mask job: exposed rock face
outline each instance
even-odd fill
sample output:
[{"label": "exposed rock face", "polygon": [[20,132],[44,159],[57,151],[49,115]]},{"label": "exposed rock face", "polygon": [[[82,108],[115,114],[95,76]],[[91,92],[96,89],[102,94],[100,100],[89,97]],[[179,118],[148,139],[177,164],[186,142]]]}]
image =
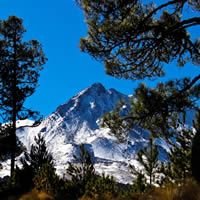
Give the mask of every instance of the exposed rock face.
[{"label": "exposed rock face", "polygon": [[[98,121],[105,113],[112,110],[121,99],[128,103],[129,97],[113,89],[106,90],[100,83],[96,83],[82,91],[65,103],[61,105],[37,127],[32,128],[28,127],[24,128],[19,128],[17,133],[19,138],[27,148],[29,150],[34,141],[34,137],[39,133],[44,136],[49,149],[52,153],[54,158],[58,174],[64,174],[67,167],[67,162],[73,160],[73,155],[78,153],[79,149],[79,144],[84,143],[94,157],[96,170],[100,173],[104,172],[115,177],[119,182],[127,183],[132,181],[132,177],[129,172],[128,165],[130,162],[137,164],[134,158],[136,152],[141,148],[148,144],[148,133],[142,129],[137,127],[131,132],[127,141],[119,144],[116,138],[110,134],[108,129],[99,127]],[[158,144],[162,150],[161,149],[160,159],[167,159],[167,147],[161,139],[158,139]],[[0,171],[0,175],[5,173]]]}]

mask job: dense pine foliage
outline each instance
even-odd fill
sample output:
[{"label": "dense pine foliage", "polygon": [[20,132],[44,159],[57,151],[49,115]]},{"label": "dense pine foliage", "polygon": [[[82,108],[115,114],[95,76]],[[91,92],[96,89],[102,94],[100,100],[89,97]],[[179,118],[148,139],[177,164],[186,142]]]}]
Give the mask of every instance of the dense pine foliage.
[{"label": "dense pine foliage", "polygon": [[46,60],[40,44],[37,40],[31,40],[24,43],[23,38],[25,31],[22,19],[18,18],[14,16],[10,16],[7,20],[1,20],[0,23],[0,90],[0,121],[7,124],[5,130],[5,124],[1,125],[0,129],[2,137],[5,137],[5,134],[9,135],[10,141],[10,146],[9,146],[11,161],[11,176],[15,175],[14,174],[15,164],[15,159],[17,148],[16,125],[16,120],[23,119],[32,118],[37,119],[38,113],[24,107],[24,101],[34,93],[38,83],[39,73],[42,69],[43,64],[45,64]]},{"label": "dense pine foliage", "polygon": [[[140,165],[140,169],[131,165],[130,169],[134,176],[132,185],[118,184],[113,177],[96,173],[93,159],[83,143],[79,148],[80,154],[74,156],[74,161],[67,164],[65,176],[57,176],[54,160],[43,136],[39,133],[35,141],[28,152],[19,141],[16,135],[16,120],[34,118],[36,127],[40,120],[39,113],[24,107],[25,100],[33,94],[38,84],[39,73],[46,61],[41,44],[35,40],[24,42],[23,37],[25,32],[22,19],[12,16],[5,20],[0,20],[0,123],[0,162],[11,159],[11,176],[0,178],[0,196],[1,200],[12,199],[25,200],[29,199],[82,200],[158,200],[200,200],[200,112],[199,106],[200,90],[200,75],[162,82],[151,88],[142,83],[135,89],[126,113],[122,113],[123,101],[116,105],[116,109],[105,115],[102,122],[102,126],[110,128],[110,134],[114,134],[120,142],[126,140],[129,132],[136,125],[150,132],[149,143],[137,152],[136,159]],[[183,67],[188,62],[196,66],[200,65],[200,41],[192,35],[190,28],[199,27],[200,23],[199,13],[200,9],[200,0],[169,0],[161,3],[157,6],[154,4],[137,0],[76,0],[84,13],[86,22],[88,26],[88,35],[80,40],[80,49],[105,64],[106,73],[117,78],[135,80],[165,76],[165,66],[170,63]],[[169,146],[168,162],[161,162],[159,158],[159,148],[155,140],[161,136]],[[187,126],[185,120],[189,110],[195,110],[196,114],[192,127]],[[15,166],[15,158],[22,153],[21,166]],[[186,11],[194,13],[185,15]]]}]

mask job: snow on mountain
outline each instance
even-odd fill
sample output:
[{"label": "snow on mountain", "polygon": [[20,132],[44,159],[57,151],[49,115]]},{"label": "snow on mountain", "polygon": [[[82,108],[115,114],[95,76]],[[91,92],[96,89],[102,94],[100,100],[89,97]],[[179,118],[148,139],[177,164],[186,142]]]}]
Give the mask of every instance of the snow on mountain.
[{"label": "snow on mountain", "polygon": [[[118,182],[129,183],[133,180],[128,168],[129,162],[135,162],[134,159],[135,153],[141,148],[148,145],[148,134],[150,134],[137,126],[130,134],[127,141],[123,143],[119,143],[115,137],[109,134],[109,129],[99,127],[98,120],[107,112],[113,110],[117,103],[121,100],[128,102],[129,97],[113,89],[106,90],[100,83],[96,83],[82,91],[65,103],[57,108],[52,114],[42,121],[40,125],[36,127],[23,127],[25,123],[31,124],[31,121],[22,122],[18,122],[18,129],[17,134],[19,138],[29,151],[34,142],[34,138],[39,133],[44,136],[49,149],[52,153],[54,158],[57,171],[60,175],[65,173],[67,166],[67,162],[73,160],[73,155],[78,153],[79,144],[84,143],[86,146],[94,156],[95,160],[95,165],[96,171],[100,173],[104,172],[115,177]],[[157,142],[161,149],[160,159],[163,160],[167,159],[166,154],[167,156],[168,146],[159,138]],[[6,174],[5,170],[0,170],[0,176],[1,176]],[[7,168],[7,174],[9,173]]]}]

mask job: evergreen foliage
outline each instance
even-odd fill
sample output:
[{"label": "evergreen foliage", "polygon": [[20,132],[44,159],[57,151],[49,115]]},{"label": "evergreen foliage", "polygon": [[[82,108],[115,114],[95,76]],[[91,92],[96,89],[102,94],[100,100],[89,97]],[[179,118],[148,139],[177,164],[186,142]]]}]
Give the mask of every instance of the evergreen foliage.
[{"label": "evergreen foliage", "polygon": [[[88,53],[94,58],[103,62],[105,66],[107,74],[119,78],[134,80],[157,77],[165,75],[165,71],[164,64],[168,64],[172,62],[176,63],[181,67],[190,62],[195,65],[200,65],[200,41],[188,32],[190,28],[200,25],[199,10],[200,12],[199,1],[193,0],[185,0],[181,1],[173,0],[159,3],[158,7],[154,4],[137,0],[131,0],[125,1],[121,0],[103,1],[77,0],[79,6],[83,9],[88,27],[88,35],[80,41],[81,50]],[[174,128],[180,121],[180,115],[185,113],[186,109],[197,109],[199,106],[198,102],[200,98],[200,75],[196,74],[192,79],[187,77],[182,79],[172,80],[164,83],[160,83],[154,88],[149,88],[142,84],[135,91],[131,104],[131,108],[126,116],[120,114],[120,107],[116,109],[104,117],[103,125],[110,128],[112,132],[120,139],[127,136],[127,131],[138,125],[145,129],[149,130],[154,137],[163,136],[167,141],[172,137],[176,136],[180,143],[180,149],[174,148],[172,151],[186,157],[178,161],[172,157],[170,158],[176,167],[172,166],[174,172],[178,169],[177,173],[180,179],[188,175],[189,170],[188,159],[184,168],[182,161],[189,158],[191,151],[187,151],[191,143],[184,140],[182,136],[177,136]],[[197,156],[199,141],[197,132],[194,141],[192,154],[193,172],[194,176],[199,177],[198,173],[199,166]],[[185,144],[187,153],[182,149]],[[192,11],[192,15],[184,14]],[[189,132],[185,132],[187,138]],[[182,174],[179,172],[183,169]],[[119,137],[120,132],[122,136]]]},{"label": "evergreen foliage", "polygon": [[[16,184],[20,184],[18,186],[23,188],[27,191],[28,190],[34,186],[34,178],[39,182],[38,178],[39,180],[38,174],[40,174],[42,179],[43,177],[44,179],[44,173],[46,176],[48,171],[49,173],[47,178],[51,178],[49,181],[50,181],[50,183],[52,178],[56,176],[53,162],[53,158],[51,154],[48,152],[44,138],[40,135],[42,134],[38,134],[38,137],[35,137],[35,145],[32,145],[31,148],[30,152],[26,152],[25,151],[24,156],[21,160],[22,164],[22,169],[17,168],[15,178]],[[41,187],[41,181],[39,185],[38,187]],[[48,180],[45,179],[45,183],[49,180],[47,179]]]},{"label": "evergreen foliage", "polygon": [[[10,133],[11,129],[10,124],[6,124],[8,125],[3,125],[0,129],[0,160],[4,161],[8,159],[10,159],[12,150],[12,145]],[[25,148],[21,142],[18,138],[17,136],[16,139],[16,155],[14,156],[19,156],[25,149]]]},{"label": "evergreen foliage", "polygon": [[53,165],[53,159],[52,155],[48,152],[45,140],[43,136],[40,135],[42,134],[38,134],[38,136],[34,138],[35,142],[36,143],[31,146],[30,154],[29,152],[25,152],[24,154],[24,158],[21,159],[21,161],[23,165],[24,166],[28,165],[33,169],[34,173],[37,173],[38,171],[43,165],[49,163],[47,164]]},{"label": "evergreen foliage", "polygon": [[74,155],[74,160],[75,158],[76,163],[70,163],[72,162],[67,163],[69,164],[67,171],[68,176],[69,175],[71,180],[68,185],[74,193],[75,197],[74,197],[75,199],[81,196],[85,193],[86,187],[86,186],[93,177],[94,175],[95,177],[95,171],[93,162],[91,157],[88,151],[85,149],[84,144],[81,144],[80,147],[80,155],[78,156]]},{"label": "evergreen foliage", "polygon": [[[118,133],[118,130],[121,130],[121,137],[126,136],[127,135],[127,131],[131,129],[136,125],[142,126],[145,129],[149,130],[154,137],[158,137],[161,136],[167,139],[174,135],[174,129],[170,128],[177,125],[180,120],[180,114],[184,115],[186,109],[191,109],[195,107],[195,103],[199,97],[198,91],[198,87],[191,89],[186,92],[182,92],[189,83],[191,81],[186,78],[181,80],[169,81],[165,83],[161,83],[157,84],[156,88],[149,88],[144,84],[140,84],[133,95],[131,102],[131,108],[124,117],[120,114],[120,110],[117,106],[111,113],[106,114],[103,121],[103,125],[110,128],[112,133],[114,133],[117,137]],[[112,126],[114,118],[117,119],[115,126]],[[124,125],[127,125],[125,130]]]},{"label": "evergreen foliage", "polygon": [[31,40],[27,42],[23,42],[23,37],[25,30],[22,24],[23,20],[14,16],[10,16],[7,20],[0,20],[0,67],[0,103],[1,107],[0,111],[1,121],[8,123],[10,123],[11,130],[9,131],[11,143],[11,177],[14,173],[15,164],[16,146],[17,141],[16,136],[16,120],[31,118],[38,119],[38,113],[24,107],[25,100],[33,94],[38,84],[39,73],[42,69],[42,65],[46,63],[46,59],[43,53],[42,48],[39,42],[35,40]]},{"label": "evergreen foliage", "polygon": [[[139,151],[137,154],[137,158],[136,158],[139,163],[140,163],[143,168],[144,174],[145,175],[149,178],[149,186],[151,187],[154,182],[155,184],[155,176],[158,171],[159,164],[158,155],[159,155],[158,148],[154,143],[154,141],[152,137],[150,137],[149,144],[149,146],[148,146],[143,149],[139,150]],[[139,173],[138,171],[137,176],[138,174],[137,178],[138,180],[136,181],[144,180],[143,175],[140,171]],[[134,169],[133,166],[132,169]],[[141,184],[140,182],[139,184]]]},{"label": "evergreen foliage", "polygon": [[[193,39],[189,32],[189,27],[200,25],[199,10],[199,1],[195,0],[184,0],[180,1],[174,0],[162,2],[157,6],[153,3],[149,1],[148,3],[138,0],[118,0],[106,1],[84,0],[77,0],[78,3],[83,10],[85,15],[85,19],[88,26],[88,33],[86,37],[81,39],[80,44],[81,50],[88,53],[96,59],[104,62],[107,74],[120,78],[131,79],[140,79],[162,76],[166,73],[163,68],[163,64],[175,61],[181,66],[190,61],[196,65],[200,64],[200,52],[199,54],[200,43],[198,39]],[[187,8],[187,12],[192,12],[192,15],[185,15],[185,10]]]},{"label": "evergreen foliage", "polygon": [[175,142],[171,143],[171,150],[169,156],[169,162],[164,166],[164,170],[160,172],[164,172],[165,176],[165,182],[173,182],[178,184],[182,184],[186,179],[191,177],[192,175],[191,161],[192,157],[192,143],[194,135],[193,131],[188,129],[183,129],[179,131],[175,137]]},{"label": "evergreen foliage", "polygon": [[104,194],[109,193],[115,195],[119,192],[119,188],[113,177],[107,176],[105,174],[99,175],[95,174],[94,164],[90,154],[86,149],[83,143],[80,146],[80,153],[78,156],[74,155],[74,159],[75,159],[74,163],[69,163],[69,166],[67,170],[67,175],[71,176],[70,177],[70,180],[66,182],[66,187],[65,192],[68,193],[67,198],[76,200],[83,196],[83,200],[85,198],[100,199],[104,199]]},{"label": "evergreen foliage", "polygon": [[133,183],[132,188],[134,192],[138,193],[142,193],[146,191],[147,187],[147,180],[145,176],[145,175],[142,170],[136,169],[135,166],[131,165],[130,166],[131,170],[135,177]]},{"label": "evergreen foliage", "polygon": [[105,127],[109,127],[111,130],[111,131],[118,140],[120,142],[124,142],[130,130],[131,125],[131,121],[127,119],[128,120],[121,120],[125,117],[126,119],[126,115],[128,111],[123,112],[123,106],[125,105],[127,106],[125,102],[121,101],[119,102],[118,102],[114,110],[111,112],[106,113],[103,117],[103,119],[101,122],[101,126],[107,128]]},{"label": "evergreen foliage", "polygon": [[34,186],[38,191],[42,191],[55,197],[56,197],[59,190],[60,182],[59,178],[56,174],[55,169],[52,164],[48,163],[42,165],[36,174],[33,179]]},{"label": "evergreen foliage", "polygon": [[99,196],[99,197],[105,193],[109,192],[113,194],[113,195],[118,194],[116,193],[120,191],[117,191],[117,186],[116,182],[115,182],[113,177],[107,176],[104,174],[103,174],[100,176],[96,175],[92,177],[88,183],[86,185],[85,193],[84,195],[88,196],[92,198],[92,197]]},{"label": "evergreen foliage", "polygon": [[[84,12],[88,28],[88,36],[80,40],[81,50],[88,53],[105,64],[107,74],[119,78],[123,78],[132,80],[157,77],[165,75],[163,65],[175,61],[181,67],[190,62],[196,65],[200,65],[200,41],[189,34],[189,28],[200,25],[200,19],[199,15],[200,5],[198,0],[169,0],[157,6],[151,3],[145,4],[138,0],[76,0]],[[35,139],[36,144],[32,145],[30,153],[25,152],[24,157],[21,161],[23,165],[22,170],[15,166],[15,158],[22,149],[17,149],[18,144],[16,134],[16,123],[17,119],[35,118],[37,125],[38,113],[24,107],[25,100],[34,93],[38,83],[39,73],[46,61],[42,48],[38,41],[34,40],[23,42],[23,35],[25,31],[21,19],[14,16],[0,22],[0,112],[1,122],[7,122],[0,126],[0,160],[5,159],[8,154],[11,158],[11,173],[12,179],[7,179],[0,184],[6,192],[13,192],[8,183],[14,180],[15,190],[28,191],[34,187],[39,191],[44,191],[52,195],[56,199],[67,199],[76,200],[81,197],[91,199],[127,199],[120,196],[120,190],[112,177],[95,175],[94,164],[90,155],[83,145],[80,146],[80,156],[74,156],[75,162],[68,165],[67,173],[72,179],[68,181],[60,180],[55,172],[52,155],[48,152],[44,138],[40,134]],[[156,182],[156,173],[165,173],[165,182],[172,182],[179,185],[192,175],[200,183],[200,166],[199,162],[200,148],[200,110],[194,124],[195,132],[184,128],[178,129],[181,119],[185,114],[186,109],[192,109],[200,106],[196,103],[200,97],[199,82],[200,74],[192,79],[186,78],[160,83],[154,88],[149,88],[143,84],[139,85],[135,92],[131,101],[130,109],[125,115],[121,113],[122,102],[118,104],[115,110],[107,114],[104,118],[103,125],[110,128],[120,141],[126,137],[130,129],[137,125],[150,131],[151,135],[148,146],[138,152],[137,159],[143,168],[142,172],[131,165],[135,177],[133,188],[135,193],[140,192],[139,196],[128,197],[128,199],[193,199],[200,199],[199,186],[194,182],[190,183],[185,190],[184,185],[177,187],[170,192],[170,197],[166,192],[168,188],[153,189],[152,185]],[[169,155],[170,162],[160,168],[160,164],[158,160],[158,148],[154,143],[154,137],[163,136],[171,146],[171,151]],[[193,11],[193,15],[185,15],[185,7]],[[143,194],[150,184],[153,192]],[[64,185],[61,192],[61,185]],[[0,196],[2,191],[0,186]]]},{"label": "evergreen foliage", "polygon": [[[119,109],[116,109],[104,117],[104,126],[110,127],[112,134],[118,132],[118,126],[123,128],[126,123],[126,127],[125,132],[121,131],[121,138],[126,138],[128,130],[132,129],[136,125],[141,126],[150,132],[153,137],[161,137],[165,139],[171,148],[171,154],[169,155],[170,161],[165,167],[164,173],[169,182],[174,181],[179,183],[189,176],[191,176],[191,160],[198,165],[191,156],[192,143],[192,139],[194,136],[193,131],[188,129],[184,128],[184,118],[186,118],[186,111],[197,107],[196,102],[199,97],[199,86],[197,85],[186,92],[180,93],[182,91],[186,88],[189,83],[189,79],[182,79],[184,80],[170,81],[164,84],[162,83],[158,84],[156,88],[152,89],[147,87],[142,83],[136,90],[131,103],[131,107],[126,116],[122,116],[119,111]],[[112,126],[113,118],[113,112],[117,118],[115,126]],[[171,140],[172,138],[177,140],[177,143],[173,143]],[[199,154],[193,154],[197,160]],[[194,143],[199,140],[195,136]],[[199,166],[196,169],[196,173],[198,173]],[[195,145],[197,149],[199,145]],[[115,135],[119,138],[118,134]]]},{"label": "evergreen foliage", "polygon": [[195,179],[200,183],[200,156],[199,158],[200,154],[200,111],[198,111],[196,117],[196,121],[194,122],[195,132],[196,130],[195,135],[193,139],[192,148],[192,174]]}]

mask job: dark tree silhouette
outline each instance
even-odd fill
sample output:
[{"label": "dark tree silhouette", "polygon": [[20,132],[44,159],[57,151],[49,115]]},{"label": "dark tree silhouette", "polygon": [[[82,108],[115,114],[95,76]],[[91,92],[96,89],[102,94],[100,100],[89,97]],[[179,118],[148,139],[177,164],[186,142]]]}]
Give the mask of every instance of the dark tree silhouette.
[{"label": "dark tree silhouette", "polygon": [[41,136],[41,134],[38,134],[38,136],[34,138],[35,142],[36,143],[32,145],[31,148],[30,152],[25,152],[24,156],[25,157],[21,159],[21,161],[24,167],[28,166],[31,167],[32,170],[35,175],[42,166],[43,165],[48,164],[53,166],[53,159],[52,155],[48,152],[46,144],[44,137]]},{"label": "dark tree silhouette", "polygon": [[42,48],[39,42],[35,40],[31,40],[26,42],[23,41],[23,37],[25,30],[22,24],[24,22],[20,19],[14,16],[12,16],[5,20],[0,21],[0,100],[1,110],[0,108],[1,122],[10,123],[11,127],[10,133],[11,147],[11,176],[13,176],[15,165],[16,143],[16,121],[23,119],[32,118],[36,119],[38,117],[38,113],[24,107],[25,100],[33,94],[38,84],[39,73],[42,69],[42,65],[46,63],[46,59],[43,53]]},{"label": "dark tree silhouette", "polygon": [[196,130],[195,135],[193,139],[192,150],[192,174],[195,179],[200,183],[200,164],[199,159],[200,161],[199,157],[200,153],[200,112],[199,110],[196,116],[196,119],[194,123],[195,130],[195,132]]},{"label": "dark tree silhouette", "polygon": [[70,183],[70,184],[74,191],[74,195],[77,197],[75,199],[79,198],[81,196],[85,193],[87,183],[95,176],[94,162],[93,164],[92,158],[90,154],[83,144],[81,144],[80,147],[80,153],[78,156],[74,155],[74,160],[75,158],[76,163],[74,163],[68,162],[67,175],[69,175],[71,180]]},{"label": "dark tree silhouette", "polygon": [[[158,173],[159,162],[158,157],[159,153],[158,151],[158,147],[154,144],[154,140],[153,137],[150,137],[150,139],[149,146],[146,147],[138,151],[136,159],[140,163],[143,168],[144,174],[148,176],[149,178],[149,186],[151,187],[155,182],[155,177],[156,173]],[[140,169],[136,174],[140,176],[143,174],[141,172],[140,174]],[[132,166],[133,171],[134,170],[134,166]],[[137,171],[136,168],[135,171]]]},{"label": "dark tree silhouette", "polygon": [[50,185],[50,183],[54,178],[56,182],[57,177],[58,178],[55,173],[55,169],[53,161],[53,158],[50,152],[48,152],[46,144],[44,137],[39,134],[34,138],[34,144],[31,145],[31,147],[30,152],[25,151],[23,157],[21,157],[21,161],[22,167],[21,169],[17,166],[15,170],[15,174],[13,182],[14,182],[16,188],[17,186],[21,191],[26,192],[33,188],[33,187],[38,189],[45,188],[46,185],[48,189]]},{"label": "dark tree silhouette", "polygon": [[[164,65],[172,62],[182,67],[188,62],[194,65],[200,65],[200,40],[196,38],[190,28],[199,27],[200,23],[200,19],[199,15],[200,7],[199,1],[195,0],[174,0],[160,1],[158,6],[152,3],[144,3],[138,0],[117,0],[105,1],[77,0],[78,5],[83,9],[88,27],[88,33],[86,37],[81,39],[80,44],[81,51],[88,53],[96,59],[104,63],[107,74],[119,78],[134,80],[159,77],[165,75],[165,70]],[[184,114],[186,109],[197,108],[198,106],[197,102],[200,96],[200,74],[197,73],[193,78],[186,78],[174,80],[159,84],[154,88],[149,88],[142,84],[136,90],[132,100],[130,110],[126,116],[122,116],[118,107],[104,118],[104,125],[110,128],[112,132],[118,135],[128,131],[135,125],[139,125],[146,129],[150,130],[153,135],[164,135],[166,139],[176,133],[170,127],[174,127],[172,124],[175,118],[177,124],[180,119],[180,113]],[[191,11],[192,14],[185,14]]]},{"label": "dark tree silhouette", "polygon": [[[200,10],[199,3],[194,0],[186,0],[182,1],[172,0],[157,6],[150,4],[143,4],[138,0],[133,0],[123,1],[124,0],[102,1],[76,0],[82,9],[83,9],[88,27],[88,33],[87,37],[81,39],[80,44],[81,50],[88,53],[95,58],[104,62],[107,73],[118,78],[132,79],[130,80],[148,78],[165,75],[163,64],[169,63],[175,60],[181,67],[187,62],[191,62],[196,65],[200,65],[200,44],[199,40],[192,37],[189,33],[189,28],[200,25],[200,18],[198,14]],[[200,74],[192,79],[187,78],[180,80],[171,81],[165,84],[159,84],[155,90],[149,88],[143,89],[139,87],[136,92],[137,97],[139,92],[144,105],[137,106],[141,108],[145,106],[142,113],[140,112],[142,116],[132,117],[133,112],[123,119],[129,122],[134,121],[139,119],[144,122],[149,120],[153,116],[160,116],[160,112],[167,121],[167,116],[175,111],[181,112],[186,107],[194,107],[194,101],[198,100],[200,95],[198,82],[200,79]],[[187,11],[191,10],[195,10],[191,18],[190,15],[185,16],[185,9],[187,6]]]},{"label": "dark tree silhouette", "polygon": [[[104,62],[106,68],[106,72],[111,75],[119,78],[134,79],[142,79],[146,77],[152,77],[164,75],[163,63],[168,63],[176,60],[181,67],[187,62],[190,61],[195,64],[200,64],[200,51],[199,53],[200,44],[199,40],[192,39],[192,38],[188,31],[190,27],[200,25],[200,18],[198,14],[200,10],[199,1],[193,0],[169,0],[162,4],[156,7],[153,3],[145,4],[138,0],[121,0],[105,1],[77,0],[78,3],[84,11],[85,16],[88,27],[88,33],[87,37],[81,39],[80,46],[82,51],[87,52],[95,58]],[[195,16],[191,15],[185,15],[185,9],[187,6],[187,12],[191,9],[195,10]]]}]

